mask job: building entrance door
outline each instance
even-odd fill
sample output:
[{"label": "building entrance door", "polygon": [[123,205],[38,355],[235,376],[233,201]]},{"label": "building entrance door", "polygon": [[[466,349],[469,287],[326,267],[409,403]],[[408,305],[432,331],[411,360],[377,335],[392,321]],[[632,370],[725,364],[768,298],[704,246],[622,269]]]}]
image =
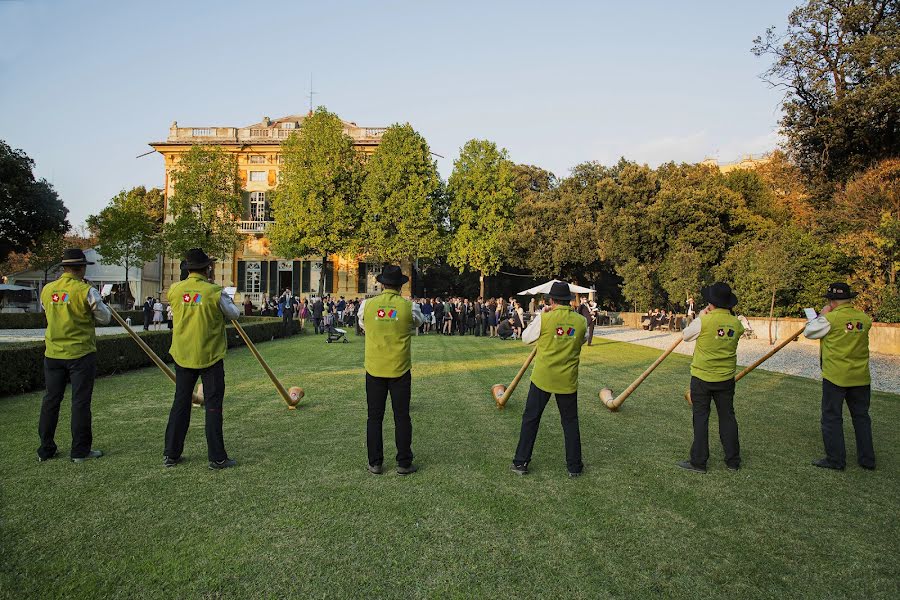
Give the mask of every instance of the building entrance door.
[{"label": "building entrance door", "polygon": [[291,261],[278,261],[278,285],[277,292],[279,296],[286,290],[284,289],[293,290],[293,280],[292,265]]}]

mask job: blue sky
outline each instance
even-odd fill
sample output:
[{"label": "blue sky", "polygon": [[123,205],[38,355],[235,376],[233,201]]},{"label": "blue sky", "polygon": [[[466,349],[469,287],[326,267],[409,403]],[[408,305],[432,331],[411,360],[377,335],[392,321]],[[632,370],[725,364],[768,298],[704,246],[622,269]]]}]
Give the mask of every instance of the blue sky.
[{"label": "blue sky", "polygon": [[52,182],[69,208],[73,225],[102,208],[120,189],[163,184],[163,169],[160,155],[134,158],[150,149],[146,143],[164,139],[173,119],[183,126],[219,125],[238,126],[307,110],[310,73],[317,103],[360,125],[379,126],[408,121],[428,139],[433,151],[446,157],[438,162],[442,177],[448,178],[459,149],[470,137],[488,138],[507,148],[513,161],[536,164],[564,176],[574,164],[592,159],[610,165],[621,156],[653,165],[669,160],[698,161],[710,155],[726,162],[776,146],[780,94],[758,79],[768,62],[751,55],[752,39],[773,24],[783,29],[789,11],[800,0],[743,2],[671,1],[428,2],[424,1],[290,2],[167,1],[135,2],[0,0],[0,137],[37,160],[37,173]]}]

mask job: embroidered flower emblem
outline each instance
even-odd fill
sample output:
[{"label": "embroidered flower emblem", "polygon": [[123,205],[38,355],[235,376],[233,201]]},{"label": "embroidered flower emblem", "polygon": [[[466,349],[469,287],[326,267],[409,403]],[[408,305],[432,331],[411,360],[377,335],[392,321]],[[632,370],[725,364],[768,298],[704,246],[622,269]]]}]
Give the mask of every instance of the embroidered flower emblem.
[{"label": "embroidered flower emblem", "polygon": [[59,300],[59,295],[55,293],[54,293],[51,298],[54,303],[58,302]]},{"label": "embroidered flower emblem", "polygon": [[564,331],[562,327],[558,327],[556,330],[556,335],[558,336],[562,336],[564,335]]},{"label": "embroidered flower emblem", "polygon": [[377,312],[378,319],[379,318],[384,318],[386,313],[385,312],[383,309],[379,309]]},{"label": "embroidered flower emblem", "polygon": [[183,302],[188,303],[190,303],[191,297],[189,294],[184,294],[183,297]]}]

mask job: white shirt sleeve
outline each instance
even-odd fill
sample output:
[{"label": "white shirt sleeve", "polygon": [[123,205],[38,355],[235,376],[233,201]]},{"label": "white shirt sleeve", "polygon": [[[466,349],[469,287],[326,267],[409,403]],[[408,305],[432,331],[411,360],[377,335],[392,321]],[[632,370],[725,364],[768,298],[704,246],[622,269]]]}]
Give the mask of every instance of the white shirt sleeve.
[{"label": "white shirt sleeve", "polygon": [[412,303],[412,318],[415,329],[421,326],[421,325],[425,323],[425,318],[421,311],[420,305],[416,303]]},{"label": "white shirt sleeve", "polygon": [[807,339],[822,339],[830,332],[831,326],[825,316],[820,316],[815,319],[808,322],[805,327],[803,334]]},{"label": "white shirt sleeve", "polygon": [[232,299],[228,294],[222,293],[220,296],[218,304],[221,311],[227,320],[233,320],[238,318],[240,314],[238,307],[234,304]]},{"label": "white shirt sleeve", "polygon": [[521,334],[522,343],[529,344],[535,343],[539,338],[541,330],[541,313],[539,312]]},{"label": "white shirt sleeve", "polygon": [[702,327],[702,318],[695,318],[682,332],[684,342],[691,342],[696,340],[700,335]]},{"label": "white shirt sleeve", "polygon": [[102,325],[108,324],[111,319],[111,310],[105,305],[99,292],[96,288],[91,287],[88,293],[87,300],[92,312],[95,322]]},{"label": "white shirt sleeve", "polygon": [[357,309],[357,321],[359,326],[363,331],[365,330],[364,319],[364,307],[367,300],[363,300],[359,305]]}]

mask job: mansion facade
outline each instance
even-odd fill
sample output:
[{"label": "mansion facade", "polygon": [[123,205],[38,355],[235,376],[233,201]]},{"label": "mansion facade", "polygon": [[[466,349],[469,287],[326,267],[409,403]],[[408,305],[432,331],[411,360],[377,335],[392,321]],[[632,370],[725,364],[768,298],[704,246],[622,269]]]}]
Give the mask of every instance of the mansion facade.
[{"label": "mansion facade", "polygon": [[[168,215],[168,200],[174,192],[172,173],[181,158],[193,145],[216,146],[237,155],[238,167],[243,190],[243,213],[239,228],[246,236],[240,248],[230,257],[217,257],[215,283],[237,287],[236,301],[241,302],[248,297],[258,306],[263,295],[275,295],[290,288],[296,296],[305,296],[318,294],[320,275],[325,270],[325,294],[361,297],[379,292],[381,288],[374,279],[381,269],[381,264],[368,264],[362,260],[350,260],[337,256],[329,256],[324,262],[322,256],[295,257],[277,256],[271,252],[266,232],[273,222],[269,201],[269,193],[277,184],[282,163],[281,145],[301,124],[307,115],[290,115],[277,119],[263,118],[261,122],[243,127],[182,127],[173,121],[166,140],[149,144],[164,157],[166,210]],[[352,122],[343,121],[344,133],[352,139],[356,151],[362,154],[372,154],[379,144],[386,127],[362,127]],[[164,261],[161,286],[165,290],[180,279],[179,257],[169,257]],[[407,284],[402,293],[407,296],[411,293]]]}]

